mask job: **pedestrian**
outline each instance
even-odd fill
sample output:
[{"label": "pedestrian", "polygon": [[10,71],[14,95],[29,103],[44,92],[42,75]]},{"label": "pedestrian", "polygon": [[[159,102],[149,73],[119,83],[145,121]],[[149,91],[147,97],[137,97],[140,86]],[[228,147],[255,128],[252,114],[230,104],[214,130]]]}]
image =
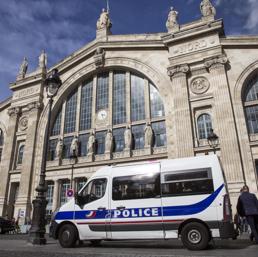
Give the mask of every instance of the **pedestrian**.
[{"label": "pedestrian", "polygon": [[255,195],[249,192],[249,188],[246,184],[243,188],[242,192],[238,199],[237,207],[237,211],[240,216],[242,217],[246,217],[246,219],[251,229],[252,233],[250,239],[253,236],[255,240],[256,244],[258,244],[258,201]]}]

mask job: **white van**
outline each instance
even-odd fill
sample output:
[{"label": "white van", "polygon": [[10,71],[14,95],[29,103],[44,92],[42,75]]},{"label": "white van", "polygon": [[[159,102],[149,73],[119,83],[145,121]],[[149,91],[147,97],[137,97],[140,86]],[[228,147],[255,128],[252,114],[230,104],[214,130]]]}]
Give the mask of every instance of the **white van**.
[{"label": "white van", "polygon": [[215,154],[211,156],[206,156],[169,160],[163,160],[146,163],[111,166],[104,167],[97,171],[75,197],[61,207],[53,215],[50,235],[59,241],[62,247],[73,247],[78,240],[87,240],[96,245],[103,240],[154,239],[163,239],[180,238],[186,248],[193,250],[205,249],[212,238],[234,238],[235,234],[232,219],[230,203],[225,181],[220,163]]}]

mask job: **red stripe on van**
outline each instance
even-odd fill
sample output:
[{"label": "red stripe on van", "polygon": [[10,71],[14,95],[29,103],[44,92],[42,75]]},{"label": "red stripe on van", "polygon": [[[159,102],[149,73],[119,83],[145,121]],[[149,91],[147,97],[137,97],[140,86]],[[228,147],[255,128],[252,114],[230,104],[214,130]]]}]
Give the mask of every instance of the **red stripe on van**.
[{"label": "red stripe on van", "polygon": [[168,223],[180,223],[184,221],[185,220],[163,220],[165,221],[159,220],[151,220],[147,221],[129,221],[113,222],[107,223],[109,222],[77,222],[78,225],[98,225],[111,224],[109,225],[116,224],[138,224],[155,223],[163,223],[161,222]]}]

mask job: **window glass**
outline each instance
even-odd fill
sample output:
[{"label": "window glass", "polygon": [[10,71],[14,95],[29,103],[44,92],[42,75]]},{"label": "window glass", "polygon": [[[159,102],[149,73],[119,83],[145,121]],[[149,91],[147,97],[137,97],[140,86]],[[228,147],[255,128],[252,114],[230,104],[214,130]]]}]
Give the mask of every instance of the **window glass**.
[{"label": "window glass", "polygon": [[107,73],[102,75],[97,79],[97,92],[96,107],[96,111],[100,111],[99,110],[108,108],[108,98],[109,92],[108,88],[109,82],[109,74]]},{"label": "window glass", "polygon": [[251,101],[253,101],[258,100],[258,75],[257,75],[253,77],[252,80],[249,81],[249,85],[246,96],[245,100],[246,102]]},{"label": "window glass", "polygon": [[117,129],[114,129],[113,131],[114,147],[114,152],[120,152],[124,150],[125,145],[124,136],[125,128],[121,128]]},{"label": "window glass", "polygon": [[49,141],[48,150],[48,160],[50,161],[55,160],[56,156],[56,148],[58,141],[58,139],[54,139]]},{"label": "window glass", "polygon": [[126,90],[125,73],[114,73],[114,77],[113,94],[113,124],[118,124],[125,123],[126,121]]},{"label": "window glass", "polygon": [[49,181],[48,183],[47,181],[47,187],[46,200],[48,201],[46,209],[47,211],[47,215],[50,215],[52,213],[53,197],[54,187],[54,183]]},{"label": "window glass", "polygon": [[157,117],[161,117],[165,115],[164,108],[164,106],[162,100],[158,91],[154,86],[150,84],[150,94],[151,112],[151,117],[153,118]]},{"label": "window glass", "polygon": [[24,148],[26,146],[22,145],[19,147],[17,161],[17,164],[22,164],[23,160]]},{"label": "window glass", "polygon": [[158,173],[152,173],[154,174],[135,175],[131,176],[117,177],[113,178],[112,197],[113,200],[127,200],[140,199],[153,198],[159,196],[160,196],[160,174]]},{"label": "window glass", "polygon": [[96,146],[96,154],[104,154],[105,152],[105,145],[106,131],[102,132],[97,132],[96,135],[96,142],[95,140]]},{"label": "window glass", "polygon": [[210,134],[212,129],[212,125],[211,118],[209,114],[203,114],[198,117],[197,122],[198,129],[199,139],[207,139]]},{"label": "window glass", "polygon": [[162,187],[162,197],[179,196],[193,195],[202,194],[211,194],[214,190],[212,177],[210,168],[203,170],[192,170],[186,171],[174,172],[163,174]]},{"label": "window glass", "polygon": [[80,135],[79,138],[79,156],[87,156],[87,147],[89,136],[89,134],[82,134],[84,135]]},{"label": "window glass", "polygon": [[134,75],[131,75],[131,119],[132,121],[136,121],[145,119],[145,103],[144,84],[144,79]]},{"label": "window glass", "polygon": [[75,91],[69,96],[66,104],[65,115],[64,133],[71,133],[75,131],[76,121],[77,100],[77,91]]},{"label": "window glass", "polygon": [[90,181],[88,185],[85,188],[80,194],[83,199],[84,197],[84,204],[97,200],[101,198],[105,195],[107,182],[107,179],[103,178],[99,179],[97,179]]},{"label": "window glass", "polygon": [[74,137],[65,137],[63,140],[63,159],[69,159],[70,157],[70,148],[73,138]]},{"label": "window glass", "polygon": [[248,128],[250,134],[253,134],[258,133],[258,105],[254,106],[246,107],[246,116]]},{"label": "window glass", "polygon": [[81,104],[80,123],[80,130],[86,130],[91,128],[92,110],[92,98],[93,86],[93,82],[91,81],[89,82],[88,82],[82,87]]},{"label": "window glass", "polygon": [[66,180],[68,181],[63,181],[61,185],[60,200],[60,204],[61,206],[67,202],[68,200],[67,195],[67,191],[71,188],[70,185],[70,181]]},{"label": "window glass", "polygon": [[85,178],[76,178],[76,191],[79,192],[83,187],[87,181],[87,179]]},{"label": "window glass", "polygon": [[58,113],[52,129],[51,136],[59,135],[60,134],[61,124],[62,108],[58,111]]},{"label": "window glass", "polygon": [[144,147],[144,134],[145,124],[142,125],[132,126],[133,145],[133,149],[143,149]]},{"label": "window glass", "polygon": [[166,130],[165,121],[160,121],[162,122],[158,122],[152,123],[152,127],[154,134],[154,147],[160,147],[165,146],[167,145]]},{"label": "window glass", "polygon": [[2,130],[0,128],[0,147],[3,146],[4,142],[4,135]]}]

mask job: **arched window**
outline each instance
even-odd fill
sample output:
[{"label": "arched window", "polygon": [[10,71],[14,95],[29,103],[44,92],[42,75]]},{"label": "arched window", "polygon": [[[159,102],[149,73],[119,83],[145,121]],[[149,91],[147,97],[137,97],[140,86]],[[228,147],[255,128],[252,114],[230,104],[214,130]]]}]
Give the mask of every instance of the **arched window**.
[{"label": "arched window", "polygon": [[24,148],[25,146],[24,145],[20,145],[18,152],[17,159],[17,163],[18,165],[22,164],[23,160]]},{"label": "arched window", "polygon": [[4,139],[4,135],[2,130],[0,128],[0,161],[1,163],[3,149]]},{"label": "arched window", "polygon": [[254,134],[258,133],[258,75],[257,73],[248,83],[247,89],[244,93],[244,99],[243,97],[245,112],[247,123],[248,130],[249,134]]},{"label": "arched window", "polygon": [[[132,150],[143,149],[145,145],[144,138],[144,130],[147,122],[150,122],[154,133],[154,140],[153,147],[162,147],[166,146],[166,139],[165,116],[164,106],[158,90],[150,80],[143,76],[128,71],[114,70],[110,70],[93,76],[78,84],[63,102],[55,117],[52,127],[50,139],[50,143],[53,143],[53,147],[48,151],[54,151],[54,141],[62,135],[63,139],[63,159],[69,158],[69,150],[74,135],[79,135],[79,156],[87,156],[87,145],[90,134],[93,128],[95,131],[95,155],[101,155],[105,153],[105,140],[107,132],[107,127],[112,130],[113,138],[113,152],[118,153],[123,152],[125,147],[124,136],[125,128],[129,125],[131,129],[133,141],[132,144]],[[61,117],[63,113],[66,117]]]},{"label": "arched window", "polygon": [[199,116],[197,120],[198,131],[199,139],[206,139],[209,135],[212,129],[212,125],[211,116],[208,114],[203,114]]}]

